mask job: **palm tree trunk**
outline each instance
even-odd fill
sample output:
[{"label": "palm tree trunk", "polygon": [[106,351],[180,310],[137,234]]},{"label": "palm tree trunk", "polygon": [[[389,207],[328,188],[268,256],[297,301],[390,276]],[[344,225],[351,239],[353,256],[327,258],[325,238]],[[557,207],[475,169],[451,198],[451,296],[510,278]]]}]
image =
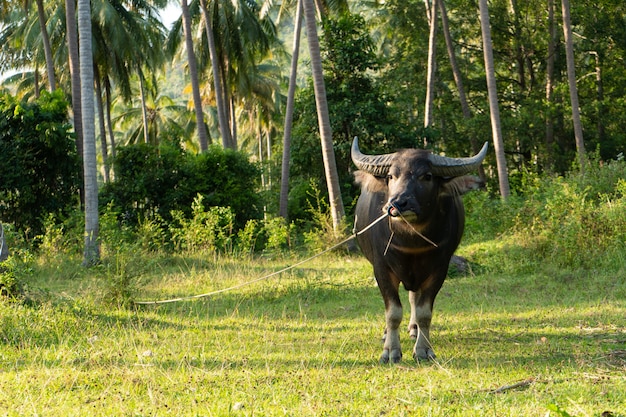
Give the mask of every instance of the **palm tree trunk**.
[{"label": "palm tree trunk", "polygon": [[208,10],[205,0],[200,0],[201,10],[204,15],[205,27],[206,32],[213,77],[217,111],[218,115],[218,125],[220,133],[222,137],[222,144],[224,148],[232,148],[229,123],[224,102],[224,97],[219,67],[219,61],[212,24],[211,15]]},{"label": "palm tree trunk", "polygon": [[345,212],[341,196],[335,157],[333,146],[331,128],[321,61],[321,57],[315,17],[315,9],[313,0],[303,0],[304,12],[312,70],[321,141],[321,145],[329,196],[331,213],[334,231],[338,234]]},{"label": "palm tree trunk", "polygon": [[[238,147],[237,142],[238,134],[236,112],[236,105],[234,96],[231,93],[229,101],[230,105],[229,107],[231,130],[231,139],[230,144],[232,149],[237,150]],[[225,94],[227,92],[225,88],[224,90]]]},{"label": "palm tree trunk", "polygon": [[526,89],[525,71],[525,66],[524,49],[522,39],[522,29],[519,9],[517,6],[517,0],[509,0],[509,4],[513,26],[513,41],[515,53],[515,58],[518,75],[518,81],[520,88],[522,91]]},{"label": "palm tree trunk", "polygon": [[103,164],[103,177],[105,183],[110,183],[108,153],[108,149],[106,137],[106,133],[104,111],[103,94],[100,77],[97,71],[97,66],[95,66],[94,73],[95,73],[96,95],[98,111],[98,118],[100,134],[101,153]]},{"label": "palm tree trunk", "polygon": [[297,71],[299,55],[302,20],[302,0],[297,0],[297,4],[295,22],[289,85],[287,99],[285,114],[283,145],[283,151],[281,169],[281,181],[279,205],[279,215],[288,220],[288,204],[289,182],[290,153],[291,143],[291,133],[292,129],[295,95],[297,84]]},{"label": "palm tree trunk", "polygon": [[487,0],[479,0],[480,19],[483,42],[484,57],[488,92],[493,139],[496,158],[499,181],[499,185],[501,197],[506,200],[510,195],[510,188],[508,178],[508,173],[501,130],[495,75],[492,46]]},{"label": "palm tree trunk", "polygon": [[552,108],[554,87],[554,74],[556,51],[557,34],[554,15],[554,0],[548,0],[549,39],[548,40],[548,53],[546,65],[546,105],[547,105],[545,121],[546,131],[545,133],[546,157],[544,158],[546,167],[552,160],[554,137],[554,124],[552,112]]},{"label": "palm tree trunk", "polygon": [[36,0],[37,7],[38,13],[38,17],[42,38],[46,63],[49,86],[50,86],[50,91],[54,91],[56,88],[56,83],[54,69],[54,62],[53,57],[52,50],[46,24],[46,17],[43,2],[43,0]]},{"label": "palm tree trunk", "polygon": [[575,139],[579,162],[582,171],[584,169],[585,157],[585,150],[583,138],[582,123],[581,123],[575,72],[575,67],[573,45],[570,10],[569,0],[562,0],[562,11],[564,38],[566,47],[567,70],[572,112],[572,118],[574,129]]},{"label": "palm tree trunk", "polygon": [[[464,86],[463,78],[457,62],[454,47],[454,43],[450,31],[448,18],[444,0],[439,0],[438,3],[441,14],[442,28],[450,63],[458,93],[463,116],[466,121],[472,118],[472,113],[467,98]],[[481,146],[476,138],[472,135],[470,135],[470,144],[474,153],[478,153]],[[486,177],[483,165],[478,168],[479,175],[482,180],[485,181]]]},{"label": "palm tree trunk", "polygon": [[430,25],[428,57],[427,84],[425,106],[424,127],[428,127],[432,125],[433,121],[433,107],[435,87],[436,65],[436,45],[437,25],[438,27],[437,18],[438,0],[432,0],[431,10],[429,14]]},{"label": "palm tree trunk", "polygon": [[205,126],[199,84],[199,80],[196,59],[193,47],[193,42],[191,30],[191,19],[189,10],[187,0],[181,0],[181,7],[183,24],[185,40],[192,90],[198,135],[201,152],[205,152],[208,148],[208,137]]},{"label": "palm tree trunk", "polygon": [[[78,42],[76,20],[76,10],[74,0],[65,0],[66,10],[66,32],[68,48],[69,66],[71,82],[71,92],[73,119],[74,130],[76,135],[75,141],[77,153],[82,165],[83,151],[83,135],[82,122],[81,99],[80,74],[79,65]],[[84,204],[84,191],[81,186],[80,195],[81,204]]]},{"label": "palm tree trunk", "polygon": [[95,137],[95,123],[93,91],[94,85],[91,22],[90,0],[78,0],[78,21],[80,65],[82,119],[84,143],[83,149],[85,200],[85,224],[84,247],[83,265],[91,266],[99,262],[100,254],[98,238],[99,229],[97,171]]},{"label": "palm tree trunk", "polygon": [[144,143],[148,144],[150,142],[149,133],[149,125],[148,120],[146,100],[145,87],[145,82],[142,70],[138,67],[138,75],[140,83],[140,94],[142,115],[143,133],[144,139]]},{"label": "palm tree trunk", "polygon": [[[111,100],[111,84],[107,76],[105,79],[106,111],[107,124],[108,130],[109,140],[111,147],[111,156],[114,160],[116,156],[116,144],[112,121],[111,116],[111,107],[112,109]],[[113,171],[113,173],[113,179],[115,176]]]},{"label": "palm tree trunk", "polygon": [[[441,12],[442,28],[452,71],[456,86],[458,91],[462,112],[465,119],[470,119],[472,115],[465,91],[464,86],[463,79],[456,59],[456,55],[454,49],[454,43],[450,33],[448,18],[444,0],[439,0],[439,7]],[[480,148],[472,150],[476,153],[478,152]]]}]

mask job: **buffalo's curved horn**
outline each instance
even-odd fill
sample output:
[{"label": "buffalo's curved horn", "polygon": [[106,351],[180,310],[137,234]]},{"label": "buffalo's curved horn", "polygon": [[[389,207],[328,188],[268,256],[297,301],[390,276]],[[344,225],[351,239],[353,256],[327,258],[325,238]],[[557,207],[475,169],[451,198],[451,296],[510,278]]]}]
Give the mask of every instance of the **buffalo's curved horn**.
[{"label": "buffalo's curved horn", "polygon": [[474,156],[465,158],[453,158],[430,154],[429,157],[431,164],[433,174],[445,177],[455,177],[464,175],[476,170],[481,164],[487,154],[488,144],[486,141],[479,153]]},{"label": "buffalo's curved horn", "polygon": [[351,150],[351,156],[353,161],[357,168],[368,173],[378,177],[386,177],[389,169],[391,165],[391,161],[395,154],[370,155],[366,155],[361,152],[358,145],[358,137],[354,137]]}]

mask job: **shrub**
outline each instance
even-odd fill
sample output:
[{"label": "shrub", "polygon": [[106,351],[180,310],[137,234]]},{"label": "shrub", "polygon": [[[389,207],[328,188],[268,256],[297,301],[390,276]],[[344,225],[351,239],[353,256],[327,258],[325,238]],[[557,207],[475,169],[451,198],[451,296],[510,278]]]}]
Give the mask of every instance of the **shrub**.
[{"label": "shrub", "polygon": [[233,237],[235,216],[230,208],[220,207],[213,207],[205,208],[203,203],[204,197],[199,194],[194,201],[192,208],[192,215],[191,219],[187,219],[180,211],[173,212],[174,221],[170,226],[170,231],[176,248],[184,250],[196,250],[217,251],[222,252],[231,251],[233,247]]},{"label": "shrub", "polygon": [[0,262],[0,296],[12,299],[24,299],[25,281],[32,273],[32,269],[29,265],[33,262],[33,257],[31,253],[25,250],[18,249],[12,251],[13,253],[4,261]]},{"label": "shrub", "polygon": [[111,206],[112,210],[118,213],[120,220],[134,227],[148,219],[168,223],[174,219],[172,212],[188,220],[192,215],[192,205],[198,194],[202,195],[204,206],[230,207],[235,217],[235,228],[242,228],[248,220],[260,218],[261,210],[260,198],[257,192],[259,170],[242,153],[211,146],[207,152],[198,155],[187,153],[169,144],[155,147],[144,143],[120,148],[114,162],[116,181],[106,185],[101,192],[101,207]]},{"label": "shrub", "polygon": [[61,218],[76,206],[80,180],[80,165],[67,113],[68,105],[59,89],[56,93],[43,92],[40,98],[34,103],[21,102],[6,94],[0,94],[0,166],[9,168],[0,170],[0,220],[11,223],[19,230],[28,233],[32,237],[42,233],[44,220],[48,214],[54,214],[55,218]]},{"label": "shrub", "polygon": [[485,240],[497,240],[501,247],[500,261],[491,266],[502,269],[521,268],[536,268],[541,264],[559,268],[579,268],[591,270],[597,268],[623,268],[624,253],[626,248],[626,181],[619,176],[626,173],[626,162],[617,160],[606,163],[590,162],[584,173],[571,173],[565,176],[543,176],[531,181],[522,181],[525,185],[519,196],[513,196],[507,201],[487,199],[485,195],[473,194],[465,198],[468,213],[466,245],[481,241],[478,236]]},{"label": "shrub", "polygon": [[291,248],[292,237],[295,227],[293,224],[287,224],[284,218],[277,217],[275,218],[270,218],[264,222],[264,228],[267,238],[265,248],[269,250],[279,250]]}]

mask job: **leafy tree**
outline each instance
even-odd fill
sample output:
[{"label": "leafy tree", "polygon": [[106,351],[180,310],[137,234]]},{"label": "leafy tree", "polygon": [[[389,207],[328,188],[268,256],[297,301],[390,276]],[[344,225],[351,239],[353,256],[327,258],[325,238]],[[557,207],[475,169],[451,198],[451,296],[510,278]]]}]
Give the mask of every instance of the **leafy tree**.
[{"label": "leafy tree", "polygon": [[[422,130],[408,128],[396,118],[396,111],[386,103],[386,97],[381,87],[369,73],[379,68],[380,63],[377,58],[363,18],[357,15],[345,14],[335,19],[327,18],[323,23],[323,33],[321,39],[322,57],[333,143],[336,154],[336,163],[344,201],[352,201],[356,193],[351,173],[350,146],[354,136],[358,136],[365,149],[372,152],[387,152],[398,148],[418,145],[415,139],[421,136]],[[311,85],[298,93],[294,119],[292,153],[293,175],[292,202],[290,218],[297,218],[303,215],[303,202],[293,205],[297,200],[307,199],[306,185],[312,180],[320,187],[324,182],[324,173],[317,132],[317,114],[311,110],[315,108],[313,89]]]},{"label": "leafy tree", "polygon": [[0,95],[0,220],[14,224],[20,230],[36,235],[41,233],[44,218],[50,213],[62,217],[75,207],[77,194],[80,184],[80,164],[67,114],[68,106],[61,91],[57,90],[53,93],[42,92],[41,97],[34,103],[22,102],[7,94]]}]

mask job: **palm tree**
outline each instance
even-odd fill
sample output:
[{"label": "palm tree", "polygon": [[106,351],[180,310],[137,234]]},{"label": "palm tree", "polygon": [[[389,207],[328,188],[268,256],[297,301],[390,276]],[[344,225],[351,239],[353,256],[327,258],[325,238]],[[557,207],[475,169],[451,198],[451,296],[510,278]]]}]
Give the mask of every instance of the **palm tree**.
[{"label": "palm tree", "polygon": [[[445,0],[438,0],[439,8],[441,13],[442,29],[449,58],[450,64],[457,89],[459,95],[459,99],[464,119],[468,120],[472,118],[472,113],[467,98],[462,75],[458,65],[454,48],[454,43],[450,31],[447,11],[445,5]],[[469,140],[474,153],[478,153],[480,150],[480,145],[477,139],[472,135]],[[480,178],[484,181],[486,177],[482,164],[478,169]]]},{"label": "palm tree", "polygon": [[297,84],[297,72],[300,44],[300,40],[302,21],[302,0],[296,0],[297,4],[296,9],[296,14],[294,26],[294,34],[290,74],[284,125],[283,146],[283,151],[281,169],[281,184],[279,202],[279,215],[287,220],[288,217],[289,169],[291,155],[291,132],[293,121],[293,116],[295,97],[295,92]]},{"label": "palm tree", "polygon": [[549,27],[548,52],[546,67],[546,85],[545,89],[547,109],[545,123],[546,130],[545,134],[546,152],[546,156],[545,161],[550,161],[553,152],[552,147],[554,140],[554,130],[552,112],[552,106],[554,99],[554,74],[556,55],[557,32],[554,15],[554,0],[548,0],[548,23]]},{"label": "palm tree", "polygon": [[220,76],[219,59],[213,31],[213,27],[212,16],[209,12],[205,0],[200,0],[203,15],[204,15],[205,28],[211,64],[211,68],[213,76],[213,80],[218,118],[218,126],[222,139],[222,144],[224,148],[233,148],[234,144],[232,140],[226,109],[223,81],[222,77]]},{"label": "palm tree", "polygon": [[567,70],[571,104],[572,108],[572,118],[574,129],[576,145],[580,167],[584,170],[585,156],[585,151],[579,105],[576,81],[572,31],[571,24],[569,0],[562,0],[562,9],[563,27],[566,50]]},{"label": "palm tree", "polygon": [[432,126],[433,112],[434,92],[435,88],[436,62],[436,38],[438,22],[437,21],[438,0],[432,0],[431,10],[429,14],[430,26],[428,59],[427,82],[425,109],[424,126],[427,127]]},{"label": "palm tree", "polygon": [[51,44],[46,25],[47,21],[43,3],[43,0],[36,0],[37,9],[40,28],[46,63],[47,72],[50,91],[54,91],[56,88],[56,82],[54,70],[54,63]]},{"label": "palm tree", "polygon": [[508,173],[504,151],[504,147],[500,124],[500,119],[496,84],[491,35],[487,0],[479,0],[479,8],[485,66],[488,92],[492,132],[496,157],[500,191],[501,197],[505,199],[510,196],[510,188],[508,178]]},{"label": "palm tree", "polygon": [[326,92],[323,75],[319,42],[316,24],[314,0],[302,0],[303,2],[311,64],[319,126],[323,158],[329,196],[331,213],[335,233],[339,233],[341,224],[345,214],[344,206],[342,202],[331,131],[329,113],[327,105]]},{"label": "palm tree", "polygon": [[[156,146],[162,143],[164,132],[170,132],[176,135],[177,139],[182,139],[188,148],[187,139],[190,139],[193,131],[193,121],[194,116],[184,105],[177,103],[170,97],[159,92],[159,81],[154,77],[146,82],[145,107],[147,111],[147,121],[148,143]],[[138,143],[141,139],[144,130],[143,115],[143,104],[133,100],[129,103],[120,99],[115,108],[117,116],[113,120],[119,131],[121,131],[126,144]]]},{"label": "palm tree", "polygon": [[[111,85],[115,85],[119,96],[128,103],[136,96],[133,85],[137,81],[139,85],[139,95],[142,99],[143,121],[143,141],[148,142],[148,117],[145,101],[145,73],[152,74],[159,71],[165,60],[165,56],[161,48],[154,48],[153,45],[159,45],[163,43],[165,29],[157,17],[155,6],[150,3],[139,1],[128,9],[122,4],[105,1],[97,4],[98,9],[94,11],[92,21],[93,38],[95,42],[94,57],[98,81],[104,86],[104,91],[99,91],[98,99],[104,112],[103,118],[107,121],[108,127],[107,131],[111,149],[111,155],[115,156],[115,141],[111,122]],[[108,146],[103,135],[102,140],[103,159]]]},{"label": "palm tree", "polygon": [[82,118],[84,141],[83,153],[84,171],[85,205],[85,225],[84,246],[83,265],[91,266],[99,262],[100,254],[98,237],[99,231],[96,151],[95,140],[95,123],[93,93],[94,80],[93,71],[92,37],[91,22],[91,9],[89,0],[77,0],[80,65],[81,95]]},{"label": "palm tree", "polygon": [[81,98],[79,63],[78,42],[76,20],[76,12],[74,0],[65,0],[66,12],[66,34],[68,49],[68,56],[71,84],[71,92],[74,130],[76,134],[76,146],[78,154],[82,161],[83,140]]},{"label": "palm tree", "polygon": [[190,75],[190,79],[192,87],[192,93],[196,117],[197,129],[201,152],[208,150],[208,140],[204,120],[204,115],[202,107],[202,102],[200,94],[199,79],[197,67],[196,58],[193,47],[193,40],[191,26],[191,17],[187,0],[181,0],[181,5],[183,29],[187,53],[188,65]]}]

